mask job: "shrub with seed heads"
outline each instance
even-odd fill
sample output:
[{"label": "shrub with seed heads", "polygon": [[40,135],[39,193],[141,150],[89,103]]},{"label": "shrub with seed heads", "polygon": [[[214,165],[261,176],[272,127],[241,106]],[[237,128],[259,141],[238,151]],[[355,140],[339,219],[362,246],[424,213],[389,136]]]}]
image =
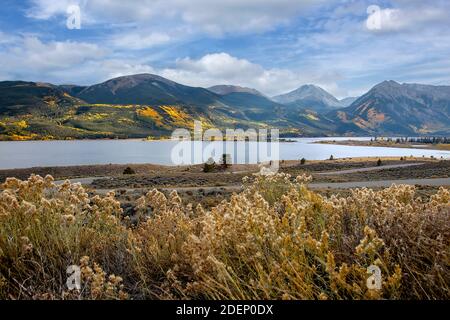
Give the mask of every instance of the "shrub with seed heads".
[{"label": "shrub with seed heads", "polygon": [[[203,298],[218,299],[450,299],[450,191],[444,187],[427,199],[419,197],[414,186],[397,185],[378,191],[365,188],[352,190],[347,196],[323,196],[308,189],[311,176],[290,177],[287,173],[267,176],[257,175],[243,179],[244,190],[207,211],[200,205],[184,204],[175,190],[167,196],[157,190],[151,191],[136,201],[137,222],[133,224],[124,216],[113,191],[104,196],[90,196],[81,185],[67,182],[57,187],[51,177],[32,176],[26,181],[9,178],[0,188],[0,298],[65,299],[124,299],[128,298],[193,299]],[[66,267],[77,263],[81,267],[82,290],[68,291],[65,285]],[[382,273],[382,290],[369,289],[366,284],[370,264],[379,267]]]}]

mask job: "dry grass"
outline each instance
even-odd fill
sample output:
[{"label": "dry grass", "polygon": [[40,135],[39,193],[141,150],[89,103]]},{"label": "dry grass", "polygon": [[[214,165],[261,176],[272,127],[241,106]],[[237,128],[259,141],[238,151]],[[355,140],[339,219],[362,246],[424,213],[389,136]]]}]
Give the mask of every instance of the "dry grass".
[{"label": "dry grass", "polygon": [[[307,189],[308,176],[300,176],[293,182],[287,174],[267,177],[256,176],[245,182],[244,191],[208,210],[182,202],[176,191],[167,196],[154,189],[137,201],[135,220],[124,216],[113,192],[104,197],[89,197],[80,185],[67,183],[55,187],[51,177],[32,176],[26,181],[8,179],[2,186],[0,197],[0,298],[7,299],[170,299],[174,298],[249,299],[450,299],[450,192],[443,188],[428,199],[419,198],[413,186],[395,186],[379,191],[364,189],[355,190],[345,197],[324,197]],[[66,287],[66,267],[73,264],[81,265],[83,289],[69,292]],[[369,290],[366,285],[368,265],[380,266],[383,281],[381,290]]]}]

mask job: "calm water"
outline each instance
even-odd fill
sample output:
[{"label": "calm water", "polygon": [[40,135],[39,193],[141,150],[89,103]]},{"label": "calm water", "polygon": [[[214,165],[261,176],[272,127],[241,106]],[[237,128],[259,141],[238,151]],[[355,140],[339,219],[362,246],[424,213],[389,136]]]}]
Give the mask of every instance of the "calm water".
[{"label": "calm water", "polygon": [[[0,169],[23,168],[39,166],[58,166],[71,165],[145,163],[173,165],[172,154],[177,142],[173,141],[112,140],[84,140],[82,141],[35,141],[13,142],[0,142]],[[429,150],[397,148],[345,146],[311,143],[320,140],[346,140],[350,138],[298,138],[293,142],[279,143],[279,149],[280,159],[291,160],[304,158],[310,160],[317,160],[328,159],[332,154],[335,158],[350,157],[375,156],[432,156],[450,159],[450,151]],[[257,150],[263,150],[268,147],[268,143],[244,142],[203,142],[203,148],[209,156],[209,151],[216,150],[214,157],[216,161],[222,153],[231,153],[235,163],[254,163],[260,161],[266,161],[272,157],[269,153],[263,152],[266,156],[255,157]],[[202,142],[197,141],[192,144],[191,154],[201,155],[201,152],[194,152],[193,148],[201,149]],[[209,157],[205,155],[205,159],[198,157],[194,159],[190,158],[190,163],[202,163]],[[188,142],[183,142],[185,149],[185,154],[189,153]],[[359,140],[365,140],[371,138],[353,138]]]}]

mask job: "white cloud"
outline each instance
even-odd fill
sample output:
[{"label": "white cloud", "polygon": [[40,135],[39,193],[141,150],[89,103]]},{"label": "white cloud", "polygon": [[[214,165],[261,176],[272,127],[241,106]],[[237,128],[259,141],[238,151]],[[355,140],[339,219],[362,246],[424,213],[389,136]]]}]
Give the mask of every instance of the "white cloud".
[{"label": "white cloud", "polygon": [[100,67],[104,71],[102,76],[105,81],[112,78],[126,75],[130,75],[144,73],[157,73],[157,71],[152,67],[146,64],[142,63],[138,61],[134,61],[117,59],[110,59],[112,60],[107,60],[101,63]]},{"label": "white cloud", "polygon": [[168,43],[173,39],[167,33],[153,32],[145,33],[141,34],[136,32],[132,33],[130,32],[128,33],[121,33],[117,34],[112,37],[111,42],[113,46],[118,48],[132,50],[139,50],[149,48],[160,45]]},{"label": "white cloud", "polygon": [[0,45],[4,45],[11,44],[18,40],[18,37],[9,34],[3,33],[5,32],[0,31]]},{"label": "white cloud", "polygon": [[[333,10],[324,22],[320,21],[314,24],[314,28],[298,35],[298,39],[286,51],[299,53],[293,56],[293,69],[303,71],[310,66],[316,70],[310,74],[326,75],[329,70],[329,78],[325,78],[332,88],[332,82],[339,84],[336,88],[329,91],[340,97],[350,96],[363,93],[377,83],[387,79],[392,79],[402,82],[414,82],[436,84],[444,78],[450,79],[445,74],[450,46],[450,36],[447,30],[450,26],[450,20],[442,17],[450,10],[450,1],[440,1],[428,2],[411,0],[400,0],[390,1],[391,5],[388,10],[381,8],[381,29],[375,30],[368,30],[366,24],[368,4],[377,2],[369,1],[349,1]],[[437,67],[430,70],[429,61],[435,62]],[[415,71],[424,70],[424,76],[419,76]],[[333,80],[333,74],[341,76]]]},{"label": "white cloud", "polygon": [[274,95],[287,92],[296,88],[303,84],[312,82],[322,86],[328,90],[335,91],[337,87],[334,79],[330,81],[331,77],[325,74],[319,74],[313,71],[307,71],[300,73],[291,71],[287,69],[275,68],[266,69],[259,65],[251,62],[245,59],[240,59],[232,56],[227,53],[222,52],[205,55],[197,60],[189,58],[178,60],[174,68],[167,68],[159,71],[161,75],[170,79],[187,85],[207,87],[214,85],[221,84],[237,85],[254,88],[268,95]]},{"label": "white cloud", "polygon": [[23,45],[19,50],[16,48],[12,49],[19,53],[20,49],[20,54],[15,56],[15,59],[20,59],[27,64],[40,68],[46,69],[49,68],[60,68],[69,65],[79,64],[89,59],[105,57],[106,51],[94,44],[79,42],[67,41],[61,42],[57,41],[53,41],[46,43],[41,42],[37,37],[26,37],[23,41]]},{"label": "white cloud", "polygon": [[259,75],[264,71],[262,67],[252,63],[247,60],[234,57],[224,52],[220,53],[208,54],[197,60],[193,60],[190,58],[181,59],[177,61],[177,68],[184,71],[215,77],[218,79],[227,79],[239,77],[239,74]]},{"label": "white cloud", "polygon": [[410,30],[421,31],[422,28],[428,24],[445,21],[448,19],[448,12],[438,7],[434,8],[429,6],[418,5],[416,6],[412,6],[401,9],[397,8],[381,8],[377,6],[370,6],[368,9],[368,17],[366,21],[366,26],[368,30],[377,32],[378,31],[384,32],[395,31]]},{"label": "white cloud", "polygon": [[[67,41],[62,42],[54,41],[45,43],[34,36],[25,36],[17,39],[12,46],[8,46],[4,51],[0,51],[0,59],[2,62],[2,74],[6,77],[17,79],[18,77],[39,79],[48,78],[49,74],[75,66],[80,65],[89,61],[103,59],[108,52],[94,44],[81,42]],[[67,74],[68,78],[72,74]]]},{"label": "white cloud", "polygon": [[128,59],[117,59],[110,58],[102,60],[94,60],[88,61],[82,64],[69,66],[65,69],[56,70],[49,73],[49,77],[56,83],[65,83],[85,85],[89,85],[102,82],[116,77],[144,73],[157,73],[157,71],[152,67],[142,62]]},{"label": "white cloud", "polygon": [[[448,55],[450,51],[450,19],[446,16],[450,10],[450,1],[386,0],[380,11],[380,29],[367,27],[367,22],[374,18],[373,13],[367,18],[366,8],[377,1],[363,0],[304,1],[300,0],[125,0],[30,0],[33,4],[27,14],[37,19],[54,19],[63,24],[68,4],[79,4],[82,10],[82,26],[90,29],[80,33],[70,33],[84,36],[95,43],[72,41],[46,41],[30,36],[13,36],[0,33],[0,57],[2,64],[0,75],[3,79],[22,79],[91,84],[116,76],[144,72],[155,73],[188,85],[207,86],[218,84],[235,84],[255,88],[269,95],[283,93],[306,83],[313,83],[321,86],[339,97],[361,93],[376,83],[386,79],[411,82],[435,83],[448,79]],[[256,35],[257,41],[244,41],[240,49],[233,40],[237,33],[241,39],[243,33],[263,32],[292,21],[288,28],[277,28],[276,32]],[[232,41],[219,42],[208,35],[228,37],[233,35]],[[90,33],[99,26],[100,33]],[[46,39],[59,39],[56,35]],[[321,11],[314,11],[316,4]]]},{"label": "white cloud", "polygon": [[269,30],[279,24],[285,23],[307,9],[326,1],[322,0],[232,0],[223,1],[201,0],[131,0],[127,1],[119,0],[64,0],[60,1],[44,0],[32,0],[33,5],[28,11],[28,16],[38,19],[47,19],[60,15],[64,15],[69,5],[78,4],[81,8],[83,17],[90,22],[107,22],[111,23],[130,22],[147,25],[166,20],[174,23],[188,25],[202,31],[218,35],[228,32],[255,32]]},{"label": "white cloud", "polygon": [[27,16],[37,19],[48,19],[56,15],[66,13],[68,6],[75,4],[79,4],[79,1],[67,0],[60,0],[56,1],[48,0],[32,0],[33,5],[27,12]]},{"label": "white cloud", "polygon": [[20,42],[0,53],[0,60],[4,62],[4,66],[0,75],[3,80],[23,80],[53,82],[57,84],[66,83],[81,84],[85,85],[101,82],[115,77],[140,73],[154,73],[186,85],[207,87],[218,84],[231,84],[255,88],[268,95],[273,95],[289,91],[311,81],[322,86],[327,89],[336,89],[336,85],[327,74],[296,73],[286,69],[274,68],[268,69],[244,59],[235,57],[223,52],[207,54],[198,59],[186,58],[176,60],[171,68],[155,68],[142,59],[122,58],[114,58],[105,50],[94,44],[74,42],[43,42],[36,37],[30,36],[24,36]]}]

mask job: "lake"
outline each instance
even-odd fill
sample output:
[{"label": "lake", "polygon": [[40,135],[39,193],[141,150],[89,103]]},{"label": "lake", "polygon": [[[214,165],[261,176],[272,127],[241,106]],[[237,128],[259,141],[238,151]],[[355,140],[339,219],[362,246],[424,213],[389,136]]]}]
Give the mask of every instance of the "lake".
[{"label": "lake", "polygon": [[[24,168],[40,166],[56,166],[79,165],[106,164],[148,163],[169,165],[180,164],[173,162],[172,152],[177,148],[191,149],[191,154],[201,155],[196,158],[191,157],[189,163],[202,163],[207,160],[209,153],[203,159],[201,156],[202,152],[194,152],[194,148],[206,151],[215,151],[214,157],[217,161],[222,153],[230,153],[235,163],[253,163],[270,160],[272,156],[263,152],[263,156],[255,157],[256,150],[270,148],[271,143],[243,142],[206,142],[196,141],[192,143],[185,141],[181,143],[169,140],[159,141],[127,140],[75,140],[71,141],[0,141],[0,169]],[[285,142],[279,143],[279,151],[280,159],[287,160],[294,160],[304,158],[308,160],[317,160],[328,159],[332,154],[335,158],[352,157],[379,156],[420,156],[450,159],[450,151],[416,149],[375,147],[347,146],[324,144],[314,144],[313,142],[320,140],[348,140],[348,137],[334,138],[294,138],[295,142]],[[351,139],[360,140],[371,140],[365,137]]]}]

